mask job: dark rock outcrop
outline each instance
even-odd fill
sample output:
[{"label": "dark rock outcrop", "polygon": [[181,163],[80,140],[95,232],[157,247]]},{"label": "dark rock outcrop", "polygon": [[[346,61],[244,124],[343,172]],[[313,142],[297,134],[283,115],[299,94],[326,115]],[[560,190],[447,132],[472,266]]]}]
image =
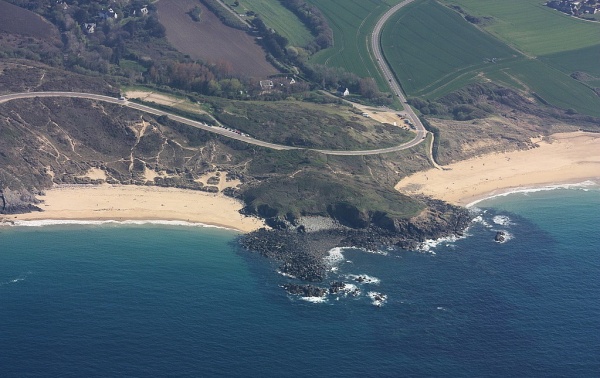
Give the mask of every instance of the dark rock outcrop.
[{"label": "dark rock outcrop", "polygon": [[[453,235],[460,235],[473,219],[468,210],[435,200],[428,200],[428,207],[421,215],[408,219],[393,219],[384,214],[375,214],[365,228],[351,228],[344,224],[356,224],[357,214],[352,211],[346,213],[351,218],[347,221],[329,222],[330,227],[311,232],[313,218],[299,218],[298,222],[306,221],[307,224],[292,223],[281,218],[276,228],[268,230],[264,228],[242,236],[241,243],[243,247],[280,263],[279,269],[284,273],[302,280],[316,282],[324,280],[328,270],[324,258],[333,247],[348,246],[376,250],[386,246],[390,246],[406,249],[415,249],[427,239],[436,239]],[[345,212],[338,207],[335,214],[339,216]],[[317,220],[321,225],[326,222]]]},{"label": "dark rock outcrop", "polygon": [[506,240],[506,233],[503,231],[498,231],[495,236],[494,239],[496,242],[500,243],[504,243]]},{"label": "dark rock outcrop", "polygon": [[311,285],[305,285],[293,284],[292,283],[283,285],[287,292],[291,294],[298,295],[305,297],[324,297],[328,292],[328,290],[323,288]]}]

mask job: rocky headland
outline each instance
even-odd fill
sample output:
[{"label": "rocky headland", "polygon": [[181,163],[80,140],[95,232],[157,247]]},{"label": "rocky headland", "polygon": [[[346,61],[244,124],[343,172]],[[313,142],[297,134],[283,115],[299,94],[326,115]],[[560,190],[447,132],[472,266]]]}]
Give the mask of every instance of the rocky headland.
[{"label": "rocky headland", "polygon": [[[248,250],[256,252],[277,262],[279,271],[287,277],[314,283],[326,281],[329,269],[326,258],[331,249],[337,247],[356,247],[374,251],[387,247],[415,250],[426,240],[461,235],[471,222],[472,216],[467,209],[451,205],[441,201],[430,199],[422,199],[428,205],[419,215],[406,219],[390,217],[383,213],[373,213],[366,217],[359,211],[332,212],[331,217],[303,217],[291,220],[280,217],[266,218],[272,229],[262,228],[244,235],[240,239],[241,245]],[[296,283],[284,286],[291,294],[302,294],[306,296],[322,296],[326,289],[317,290],[313,284]],[[333,283],[329,291],[337,289]]]}]

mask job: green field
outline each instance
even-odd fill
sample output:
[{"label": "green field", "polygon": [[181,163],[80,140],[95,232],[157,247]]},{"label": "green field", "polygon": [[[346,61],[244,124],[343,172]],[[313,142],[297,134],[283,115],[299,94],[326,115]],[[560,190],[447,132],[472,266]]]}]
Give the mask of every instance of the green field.
[{"label": "green field", "polygon": [[306,0],[310,3],[318,7],[326,17],[334,33],[334,46],[318,53],[310,59],[313,62],[334,67],[341,67],[362,77],[371,77],[375,79],[381,90],[388,90],[387,84],[374,63],[370,50],[370,40],[371,32],[378,19],[393,5],[397,4],[401,0]]},{"label": "green field", "polygon": [[465,11],[473,16],[482,17],[486,16],[493,17],[493,21],[484,27],[487,31],[529,55],[536,56],[551,54],[559,52],[581,49],[600,44],[600,24],[590,22],[572,17],[543,5],[544,0],[443,0],[448,4],[457,4]]},{"label": "green field", "polygon": [[470,73],[487,69],[489,67],[509,61],[514,61],[520,54],[488,34],[483,33],[478,29],[464,20],[460,15],[432,0],[427,0],[407,6],[391,18],[385,26],[382,35],[381,44],[387,60],[401,82],[404,90],[410,96],[420,96],[430,91],[447,84],[453,80],[468,79]]},{"label": "green field", "polygon": [[[282,5],[279,1],[273,0],[238,0],[240,5],[234,8],[237,13],[244,14],[248,11],[252,11],[258,13],[267,26],[275,30],[281,35],[288,39],[291,45],[300,47],[305,46],[312,41],[313,37],[310,32],[296,15]],[[226,4],[233,4],[233,0],[227,0]]]},{"label": "green field", "polygon": [[[409,96],[433,100],[475,82],[491,81],[501,85],[536,94],[540,98],[551,104],[565,109],[570,108],[582,113],[600,116],[600,98],[593,91],[600,77],[599,57],[600,49],[597,45],[570,51],[564,51],[534,59],[518,52],[492,34],[485,32],[463,19],[461,15],[433,0],[424,0],[409,5],[392,17],[382,31],[382,46],[386,58]],[[575,71],[585,71],[581,82],[569,77]]]}]

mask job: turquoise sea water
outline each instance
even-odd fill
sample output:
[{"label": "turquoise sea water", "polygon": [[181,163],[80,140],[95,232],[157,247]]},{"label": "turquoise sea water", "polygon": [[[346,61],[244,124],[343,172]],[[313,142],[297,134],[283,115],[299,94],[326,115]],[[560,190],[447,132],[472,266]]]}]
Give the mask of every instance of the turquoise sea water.
[{"label": "turquoise sea water", "polygon": [[[275,267],[261,257],[237,250],[234,233],[223,229],[150,225],[67,225],[0,228],[0,377],[48,376],[382,376],[600,376],[600,189],[560,189],[495,198],[480,203],[480,217],[469,230],[469,237],[453,242],[443,242],[422,252],[384,251],[379,254],[347,249],[333,256],[331,278],[355,284],[361,291],[360,296],[330,297],[323,303],[312,303],[288,295],[279,286],[289,280],[275,273]],[[367,295],[371,290],[387,295],[386,303],[378,309]],[[512,238],[502,245],[492,241],[497,229],[507,231]],[[371,283],[354,282],[351,275],[369,275]]]}]

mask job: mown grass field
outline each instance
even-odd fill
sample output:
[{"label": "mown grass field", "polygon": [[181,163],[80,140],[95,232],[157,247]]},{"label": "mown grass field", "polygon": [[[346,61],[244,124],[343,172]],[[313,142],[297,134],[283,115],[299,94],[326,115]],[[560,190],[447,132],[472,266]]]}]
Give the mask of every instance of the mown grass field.
[{"label": "mown grass field", "polygon": [[[302,47],[308,44],[314,38],[310,32],[296,15],[282,5],[279,1],[267,0],[238,0],[240,5],[234,8],[239,14],[244,14],[249,10],[258,13],[267,26],[274,29],[281,35],[288,39],[291,45]],[[226,4],[233,4],[233,0],[227,0]]]},{"label": "mown grass field", "polygon": [[341,67],[362,77],[371,77],[375,79],[381,90],[388,90],[386,81],[380,74],[373,60],[370,50],[370,38],[371,32],[378,19],[393,5],[397,4],[401,0],[308,0],[308,2],[318,7],[326,17],[334,33],[334,46],[318,53],[310,59],[314,62],[334,67]]},{"label": "mown grass field", "polygon": [[[490,81],[531,93],[551,104],[566,109],[571,108],[581,113],[600,116],[600,98],[592,91],[600,73],[598,47],[594,46],[547,55],[536,58],[522,54],[503,41],[471,24],[456,12],[433,0],[425,0],[407,6],[395,15],[384,28],[382,36],[382,46],[387,60],[409,96],[433,100],[474,82]],[[582,83],[569,76],[575,71],[587,71],[589,81]],[[480,17],[489,16],[485,14],[476,14]]]},{"label": "mown grass field", "polygon": [[484,27],[487,31],[529,55],[538,56],[580,49],[600,44],[600,24],[590,22],[578,19],[544,6],[543,0],[444,0],[445,3],[458,5],[471,15],[479,17],[493,17],[493,21]]}]

